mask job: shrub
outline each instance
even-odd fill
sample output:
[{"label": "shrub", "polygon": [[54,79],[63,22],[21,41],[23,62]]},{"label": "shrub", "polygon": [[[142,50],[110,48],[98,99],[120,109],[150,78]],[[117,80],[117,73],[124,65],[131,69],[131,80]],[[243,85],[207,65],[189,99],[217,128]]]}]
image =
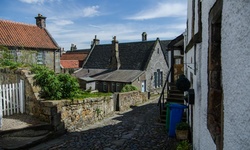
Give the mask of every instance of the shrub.
[{"label": "shrub", "polygon": [[134,86],[130,84],[125,85],[122,89],[121,92],[125,92],[134,91],[138,90],[137,87]]},{"label": "shrub", "polygon": [[188,130],[189,128],[189,124],[185,122],[181,122],[177,124],[176,127],[177,130]]},{"label": "shrub", "polygon": [[59,81],[63,84],[61,85],[62,91],[62,98],[73,98],[79,91],[79,87],[80,87],[77,79],[74,77],[68,74],[59,74],[58,77]]},{"label": "shrub", "polygon": [[189,143],[187,143],[189,142],[185,140],[180,142],[177,144],[177,146],[176,150],[191,150],[192,149],[192,145]]},{"label": "shrub", "polygon": [[62,98],[61,87],[61,83],[54,72],[51,70],[45,67],[43,69],[39,68],[33,68],[35,73],[34,80],[35,78],[35,80],[34,84],[40,87],[41,87],[41,97],[45,98],[46,99],[60,99]]}]

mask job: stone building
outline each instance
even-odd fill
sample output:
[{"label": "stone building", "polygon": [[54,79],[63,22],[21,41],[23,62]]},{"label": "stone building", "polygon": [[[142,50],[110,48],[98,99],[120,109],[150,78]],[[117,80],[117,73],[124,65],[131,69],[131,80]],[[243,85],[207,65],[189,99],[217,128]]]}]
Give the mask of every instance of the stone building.
[{"label": "stone building", "polygon": [[35,18],[36,20],[36,25],[31,25],[27,24],[4,20],[0,20],[0,46],[7,47],[14,56],[15,60],[24,63],[44,65],[48,67],[58,73],[60,72],[60,49],[56,42],[50,34],[46,28],[46,18],[40,14]]},{"label": "stone building", "polygon": [[168,65],[166,56],[164,54],[164,50],[162,47],[161,42],[158,38],[152,41],[147,41],[147,34],[144,32],[142,35],[142,41],[140,42],[119,43],[115,36],[111,44],[99,44],[99,40],[95,38],[93,41],[93,45],[91,50],[83,66],[83,68],[75,72],[75,76],[80,80],[81,85],[83,89],[87,89],[91,87],[91,89],[96,89],[102,92],[120,92],[123,86],[127,84],[131,84],[137,87],[140,91],[145,92],[151,92],[160,90],[163,85],[163,81],[165,81],[166,75],[168,71],[169,66]]}]

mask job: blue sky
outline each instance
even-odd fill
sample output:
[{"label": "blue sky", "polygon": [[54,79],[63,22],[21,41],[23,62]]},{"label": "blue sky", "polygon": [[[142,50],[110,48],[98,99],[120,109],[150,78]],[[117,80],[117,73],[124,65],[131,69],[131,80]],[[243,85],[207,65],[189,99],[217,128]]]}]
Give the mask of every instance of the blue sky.
[{"label": "blue sky", "polygon": [[154,40],[158,37],[162,40],[167,40],[172,39],[183,33],[186,27],[187,0],[1,0],[0,3],[1,8],[0,11],[0,19],[9,20],[30,24],[35,24],[35,18],[39,13],[46,17],[46,28],[57,42],[59,46],[67,50],[70,48],[71,43],[76,44],[78,49],[90,48],[91,42],[96,34],[101,44],[111,43],[112,37],[116,36],[119,43],[135,41],[140,41],[142,32],[146,32],[147,34],[148,40]]}]

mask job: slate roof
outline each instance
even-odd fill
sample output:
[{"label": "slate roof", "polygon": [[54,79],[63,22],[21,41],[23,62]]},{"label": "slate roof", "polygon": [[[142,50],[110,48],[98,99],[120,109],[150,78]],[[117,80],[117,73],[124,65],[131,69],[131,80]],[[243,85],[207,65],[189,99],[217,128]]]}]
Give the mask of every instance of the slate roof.
[{"label": "slate roof", "polygon": [[31,25],[22,23],[12,22],[13,21],[0,20],[0,45],[4,46],[19,47],[41,49],[51,49],[56,50],[60,48],[45,28],[41,28],[35,25]]},{"label": "slate roof", "polygon": [[161,45],[163,51],[166,52],[168,48],[168,44],[172,41],[170,40],[162,40],[160,41]]},{"label": "slate roof", "polygon": [[119,82],[123,82],[127,83],[135,81],[136,79],[144,73],[144,71],[138,70],[117,70],[99,69],[83,69],[77,73],[74,74],[79,77],[79,79],[87,81],[91,78],[91,81],[95,80],[98,81],[106,81]]},{"label": "slate roof", "polygon": [[[119,43],[119,54],[121,65],[120,69],[123,70],[123,69],[130,70],[145,70],[146,68],[147,63],[152,52],[156,41],[145,41],[141,42],[121,43]],[[108,69],[110,64],[111,52],[112,48],[112,44],[106,44],[102,45],[96,45],[92,51],[91,50],[90,55],[85,65],[84,64],[84,68],[103,69]]]}]

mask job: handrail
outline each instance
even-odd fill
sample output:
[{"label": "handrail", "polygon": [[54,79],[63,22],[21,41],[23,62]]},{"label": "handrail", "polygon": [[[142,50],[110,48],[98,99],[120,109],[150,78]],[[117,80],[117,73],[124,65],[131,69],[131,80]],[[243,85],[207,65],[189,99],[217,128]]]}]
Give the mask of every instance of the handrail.
[{"label": "handrail", "polygon": [[[162,105],[161,104],[161,100],[163,96],[164,98],[164,93],[166,86],[168,82],[168,78],[169,78],[171,72],[173,71],[174,66],[173,64],[168,72],[164,85],[162,89],[161,95],[160,95],[157,106],[161,105],[160,106],[160,115],[161,113]],[[164,104],[164,99],[163,102]]]}]

